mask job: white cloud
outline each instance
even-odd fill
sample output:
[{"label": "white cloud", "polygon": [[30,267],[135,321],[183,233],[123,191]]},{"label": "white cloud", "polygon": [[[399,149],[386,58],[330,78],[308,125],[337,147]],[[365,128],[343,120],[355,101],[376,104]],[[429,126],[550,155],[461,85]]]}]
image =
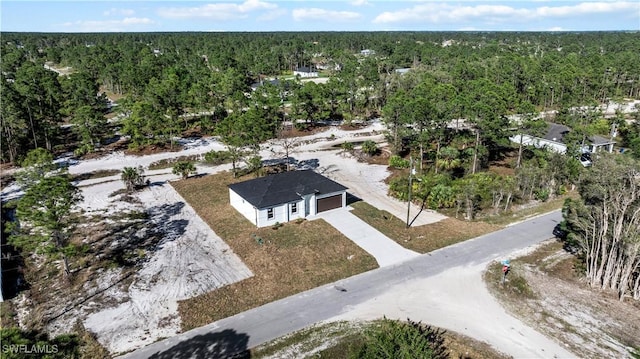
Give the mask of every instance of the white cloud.
[{"label": "white cloud", "polygon": [[585,2],[574,5],[554,6],[542,6],[534,8],[515,7],[504,5],[456,5],[445,3],[433,3],[421,4],[408,8],[395,11],[384,12],[378,15],[372,22],[376,23],[413,22],[424,21],[435,23],[455,23],[463,21],[479,20],[493,23],[509,21],[517,21],[559,17],[576,17],[582,15],[620,13],[632,11],[640,14],[640,2],[632,2],[618,1],[616,2]]},{"label": "white cloud", "polygon": [[135,11],[131,9],[126,9],[112,8],[103,12],[103,15],[108,16],[116,15],[125,16],[133,16],[135,13]]},{"label": "white cloud", "polygon": [[77,32],[116,32],[131,31],[133,27],[151,25],[156,24],[153,20],[146,18],[127,17],[121,20],[82,20],[71,22],[67,22],[62,24],[68,31]]},{"label": "white cloud", "polygon": [[354,6],[361,6],[370,5],[370,3],[366,0],[352,0],[354,1],[350,1],[350,4]]},{"label": "white cloud", "polygon": [[286,15],[288,13],[287,10],[283,9],[277,9],[268,12],[264,14],[257,17],[257,20],[266,21],[271,21]]},{"label": "white cloud", "polygon": [[565,29],[559,26],[554,26],[556,27],[552,27],[546,30],[549,31],[553,31],[551,32],[555,31],[557,32],[560,31],[566,31]]},{"label": "white cloud", "polygon": [[258,0],[247,0],[242,3],[223,3],[207,4],[196,7],[161,8],[157,11],[159,15],[166,18],[178,19],[201,18],[217,20],[225,20],[245,18],[251,12],[263,10],[274,10],[279,7],[275,4]]},{"label": "white cloud", "polygon": [[343,21],[347,21],[356,20],[361,18],[361,14],[356,12],[344,11],[335,11],[317,8],[302,8],[298,9],[294,9],[292,12],[292,16],[295,21],[318,20],[330,22]]}]

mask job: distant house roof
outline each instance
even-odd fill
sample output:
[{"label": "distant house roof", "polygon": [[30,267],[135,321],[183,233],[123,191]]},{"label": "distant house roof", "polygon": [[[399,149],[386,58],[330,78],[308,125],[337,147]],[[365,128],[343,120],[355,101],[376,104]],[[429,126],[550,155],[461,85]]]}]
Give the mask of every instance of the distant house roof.
[{"label": "distant house roof", "polygon": [[[272,85],[277,87],[281,84],[281,80],[277,78],[273,79],[265,79],[258,82],[252,84],[251,87],[254,90],[263,85],[268,83]],[[283,86],[285,91],[289,90],[291,83],[290,81],[282,81]]]},{"label": "distant house roof", "polygon": [[263,208],[270,207],[298,200],[304,195],[316,193],[317,194],[327,194],[342,191],[348,188],[323,176],[311,170],[304,170],[302,171],[292,171],[271,175],[250,180],[229,185],[229,188],[235,192],[244,199],[257,208]]},{"label": "distant house roof", "polygon": [[551,141],[562,142],[565,135],[571,131],[570,128],[564,125],[554,123],[550,123],[546,133],[543,138]]},{"label": "distant house roof", "polygon": [[616,143],[616,141],[611,141],[613,140],[609,139],[596,135],[588,137],[590,141],[593,145],[600,146],[607,145]]},{"label": "distant house roof", "polygon": [[295,71],[297,72],[308,73],[317,72],[317,70],[315,68],[303,66],[301,67],[297,67]]},{"label": "distant house roof", "polygon": [[[550,123],[546,133],[543,137],[544,139],[557,142],[564,143],[564,136],[572,130],[564,125],[554,123]],[[594,135],[588,138],[589,142],[594,145],[598,146],[602,146],[612,144],[616,142],[600,136]]]}]

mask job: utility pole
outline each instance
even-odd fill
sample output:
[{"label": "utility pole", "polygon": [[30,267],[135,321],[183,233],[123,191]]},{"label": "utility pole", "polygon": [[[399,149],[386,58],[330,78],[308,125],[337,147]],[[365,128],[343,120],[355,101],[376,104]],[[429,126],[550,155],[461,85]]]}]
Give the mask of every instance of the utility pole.
[{"label": "utility pole", "polygon": [[410,155],[409,181],[408,188],[408,198],[407,217],[406,228],[410,228],[410,207],[411,203],[412,183],[412,175],[414,170],[413,167],[413,159]]}]

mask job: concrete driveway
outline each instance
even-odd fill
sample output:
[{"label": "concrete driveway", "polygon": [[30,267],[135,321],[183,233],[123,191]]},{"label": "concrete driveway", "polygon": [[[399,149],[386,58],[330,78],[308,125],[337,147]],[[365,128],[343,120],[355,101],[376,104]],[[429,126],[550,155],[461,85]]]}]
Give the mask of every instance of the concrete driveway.
[{"label": "concrete driveway", "polygon": [[322,218],[347,237],[375,258],[380,267],[388,266],[411,259],[419,255],[419,253],[406,249],[365,222],[356,216],[349,212],[349,208],[341,208],[320,213],[313,219]]}]

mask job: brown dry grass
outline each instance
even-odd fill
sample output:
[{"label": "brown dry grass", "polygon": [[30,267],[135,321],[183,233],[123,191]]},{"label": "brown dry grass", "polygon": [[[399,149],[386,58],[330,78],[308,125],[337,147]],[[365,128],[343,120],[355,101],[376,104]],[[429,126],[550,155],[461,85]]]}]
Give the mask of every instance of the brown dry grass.
[{"label": "brown dry grass", "polygon": [[[640,305],[630,300],[621,303],[614,293],[590,288],[584,280],[576,257],[564,251],[562,243],[558,241],[551,241],[544,244],[528,255],[511,260],[511,270],[504,285],[501,281],[500,263],[492,263],[483,276],[490,292],[514,315],[546,335],[567,346],[578,357],[630,357],[611,349],[615,340],[627,347],[640,348],[640,339],[636,333],[640,332]],[[524,293],[525,287],[532,292],[533,297]]]},{"label": "brown dry grass", "polygon": [[[254,273],[254,277],[232,284],[197,297],[181,301],[179,307],[183,329],[188,330],[312,288],[376,268],[378,263],[373,258],[323,220],[290,222],[275,230],[270,227],[258,229],[229,205],[227,185],[242,179],[233,179],[229,172],[216,175],[189,179],[172,183],[174,187],[202,218],[232,249]],[[256,235],[263,239],[263,245],[258,244],[252,235]]]},{"label": "brown dry grass", "polygon": [[475,222],[463,221],[452,218],[448,218],[432,224],[415,227],[407,228],[405,223],[393,215],[386,211],[380,210],[364,202],[358,202],[351,205],[354,209],[352,213],[404,247],[420,253],[426,253],[500,229],[502,227],[482,222]]}]

